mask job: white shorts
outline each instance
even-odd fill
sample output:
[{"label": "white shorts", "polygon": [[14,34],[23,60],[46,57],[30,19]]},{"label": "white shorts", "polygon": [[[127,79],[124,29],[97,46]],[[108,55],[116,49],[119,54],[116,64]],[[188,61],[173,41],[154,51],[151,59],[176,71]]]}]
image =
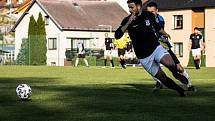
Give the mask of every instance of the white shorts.
[{"label": "white shorts", "polygon": [[198,49],[192,49],[192,55],[195,56],[200,56],[201,54],[201,48],[196,48]]},{"label": "white shorts", "polygon": [[131,59],[135,58],[134,55],[134,53],[132,52],[128,53],[127,51],[125,54],[125,56],[127,59]]},{"label": "white shorts", "polygon": [[108,56],[112,56],[112,50],[105,50],[104,52],[104,56],[107,57]]},{"label": "white shorts", "polygon": [[169,54],[166,49],[165,49],[160,45],[159,45],[150,56],[146,57],[147,58],[139,59],[139,60],[141,64],[145,69],[145,70],[153,76],[155,76],[160,68],[160,61],[163,56],[167,54]]}]

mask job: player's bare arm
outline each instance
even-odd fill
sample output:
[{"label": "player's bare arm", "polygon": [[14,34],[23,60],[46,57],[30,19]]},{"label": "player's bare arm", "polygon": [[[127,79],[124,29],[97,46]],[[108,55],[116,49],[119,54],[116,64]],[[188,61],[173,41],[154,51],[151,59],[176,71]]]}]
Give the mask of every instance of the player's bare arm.
[{"label": "player's bare arm", "polygon": [[131,23],[134,19],[135,21],[136,15],[134,14],[132,14],[129,19],[127,23],[123,26],[122,27],[121,29],[123,33],[125,32],[127,28]]},{"label": "player's bare arm", "polygon": [[170,40],[171,38],[171,36],[166,32],[165,31],[162,27],[159,31],[161,34],[169,38]]}]

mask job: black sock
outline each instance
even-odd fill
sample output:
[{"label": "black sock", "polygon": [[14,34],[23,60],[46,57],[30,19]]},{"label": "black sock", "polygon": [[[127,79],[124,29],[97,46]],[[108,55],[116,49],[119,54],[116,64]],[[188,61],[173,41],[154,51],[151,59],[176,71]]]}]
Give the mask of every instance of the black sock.
[{"label": "black sock", "polygon": [[121,67],[125,69],[126,67],[125,66],[125,62],[123,58],[122,60],[120,60]]},{"label": "black sock", "polygon": [[123,65],[123,60],[120,59],[120,63],[122,67]]},{"label": "black sock", "polygon": [[182,88],[174,82],[171,78],[167,77],[166,76],[166,81],[160,80],[165,86],[169,88],[177,91],[180,95],[184,95],[184,89]]},{"label": "black sock", "polygon": [[122,59],[122,65],[125,66],[125,61],[126,60]]},{"label": "black sock", "polygon": [[198,66],[199,68],[200,66],[200,59],[197,59],[196,62]]},{"label": "black sock", "polygon": [[194,60],[194,63],[197,70],[199,68],[198,61],[199,60]]},{"label": "black sock", "polygon": [[107,59],[105,59],[104,63],[105,67],[107,63]]},{"label": "black sock", "polygon": [[187,85],[189,82],[189,81],[184,75],[180,74],[176,66],[173,68],[168,69],[171,71],[173,76],[182,83]]},{"label": "black sock", "polygon": [[114,66],[113,60],[110,60],[112,65],[113,68]]},{"label": "black sock", "polygon": [[189,80],[183,75],[177,72],[173,72],[173,76],[177,79],[182,83],[186,85],[189,83]]}]

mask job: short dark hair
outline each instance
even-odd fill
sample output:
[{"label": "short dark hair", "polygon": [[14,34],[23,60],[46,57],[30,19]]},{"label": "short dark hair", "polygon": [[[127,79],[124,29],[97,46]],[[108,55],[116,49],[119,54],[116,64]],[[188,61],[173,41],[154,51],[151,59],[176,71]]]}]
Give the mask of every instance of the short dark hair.
[{"label": "short dark hair", "polygon": [[142,0],[128,0],[127,3],[133,3],[142,5]]},{"label": "short dark hair", "polygon": [[147,5],[147,7],[153,7],[158,8],[157,3],[155,2],[149,2]]},{"label": "short dark hair", "polygon": [[198,30],[200,28],[196,27],[195,26],[194,30]]}]

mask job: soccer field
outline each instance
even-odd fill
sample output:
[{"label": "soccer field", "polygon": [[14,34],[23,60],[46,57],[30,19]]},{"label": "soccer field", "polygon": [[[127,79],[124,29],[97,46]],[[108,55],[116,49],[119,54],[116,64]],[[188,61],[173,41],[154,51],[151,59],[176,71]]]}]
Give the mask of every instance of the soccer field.
[{"label": "soccer field", "polygon": [[[35,66],[0,66],[0,121],[214,121],[215,119],[215,68],[202,68],[198,70],[191,68],[186,69],[190,75],[194,85],[197,87],[198,91],[194,93],[189,93],[188,97],[181,97],[174,91],[167,89],[163,89],[156,93],[151,93],[155,83],[147,73],[141,68],[135,68],[131,67],[125,70],[118,68],[114,69],[108,68],[103,69],[100,67],[80,67],[76,68],[72,67],[57,67]],[[17,84],[26,83],[31,86],[33,93],[30,101],[21,101],[16,95],[15,91]]]}]

